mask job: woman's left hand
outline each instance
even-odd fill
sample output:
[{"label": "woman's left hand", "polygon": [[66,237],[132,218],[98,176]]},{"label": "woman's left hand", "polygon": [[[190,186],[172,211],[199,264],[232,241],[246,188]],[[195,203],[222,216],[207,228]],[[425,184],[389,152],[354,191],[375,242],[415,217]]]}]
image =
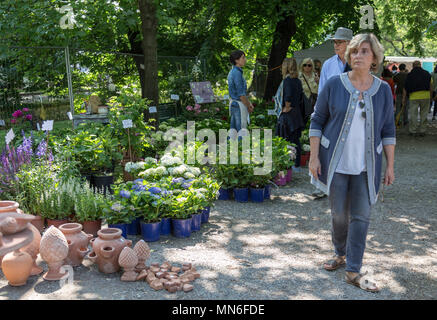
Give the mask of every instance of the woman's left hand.
[{"label": "woman's left hand", "polygon": [[384,180],[384,185],[388,186],[392,184],[394,184],[393,183],[395,179],[394,172],[394,168],[392,167],[387,166],[386,168]]}]

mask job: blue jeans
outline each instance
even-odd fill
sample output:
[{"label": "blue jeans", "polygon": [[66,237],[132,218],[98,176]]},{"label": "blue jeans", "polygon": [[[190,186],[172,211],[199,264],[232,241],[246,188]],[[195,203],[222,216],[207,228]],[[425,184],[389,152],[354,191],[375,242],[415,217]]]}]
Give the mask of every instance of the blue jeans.
[{"label": "blue jeans", "polygon": [[330,194],[329,199],[331,208],[332,222],[332,240],[335,250],[336,256],[346,256],[346,271],[359,273],[362,265],[362,261],[366,243],[366,239],[370,220],[371,206],[369,198],[367,179],[367,173],[363,172],[359,175],[348,175],[337,173],[334,174],[330,188]]},{"label": "blue jeans", "polygon": [[231,129],[235,129],[237,132],[238,133],[241,129],[241,114],[239,105],[233,103],[230,108],[231,108],[231,118],[230,127]]}]

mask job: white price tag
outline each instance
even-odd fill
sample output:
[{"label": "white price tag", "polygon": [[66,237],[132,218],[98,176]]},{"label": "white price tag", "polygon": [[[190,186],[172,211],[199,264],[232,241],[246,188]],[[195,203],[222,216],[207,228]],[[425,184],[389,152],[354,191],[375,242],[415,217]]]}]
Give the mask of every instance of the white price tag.
[{"label": "white price tag", "polygon": [[172,94],[171,96],[171,100],[176,100],[177,102],[180,98],[179,97],[179,95]]},{"label": "white price tag", "polygon": [[15,135],[12,128],[11,128],[9,132],[7,134],[5,138],[6,143],[8,146],[10,142],[14,139]]},{"label": "white price tag", "polygon": [[69,120],[73,120],[73,117],[71,112],[67,112],[67,117],[68,115]]},{"label": "white price tag", "polygon": [[125,119],[127,120],[122,120],[123,126],[123,128],[127,129],[128,128],[132,128],[133,126],[132,120],[130,119]]},{"label": "white price tag", "polygon": [[53,130],[53,126],[54,120],[47,120],[43,122],[42,127],[42,131],[51,131]]},{"label": "white price tag", "polygon": [[5,126],[5,121],[1,119],[0,120],[0,126]]},{"label": "white price tag", "polygon": [[268,109],[267,111],[268,115],[276,115],[275,109]]},{"label": "white price tag", "polygon": [[156,106],[153,106],[149,107],[149,113],[157,113],[157,110]]},{"label": "white price tag", "polygon": [[39,122],[37,122],[37,130],[40,131],[41,130]]}]

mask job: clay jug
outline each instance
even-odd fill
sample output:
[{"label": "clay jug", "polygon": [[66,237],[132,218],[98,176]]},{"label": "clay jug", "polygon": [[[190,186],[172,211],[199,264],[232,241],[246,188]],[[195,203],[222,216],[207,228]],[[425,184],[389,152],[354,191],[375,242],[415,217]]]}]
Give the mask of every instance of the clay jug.
[{"label": "clay jug", "polygon": [[25,285],[28,278],[30,276],[33,264],[33,260],[31,256],[27,253],[16,250],[7,254],[3,257],[2,264],[2,269],[5,276],[9,280],[9,285],[14,286],[20,286]]},{"label": "clay jug", "polygon": [[19,203],[14,201],[0,201],[0,213],[5,212],[16,212],[19,206]]},{"label": "clay jug", "polygon": [[46,280],[59,280],[64,277],[67,273],[61,273],[60,268],[62,267],[64,259],[68,256],[69,248],[67,240],[64,235],[60,230],[53,226],[49,227],[42,237],[40,244],[40,252],[41,258],[47,262],[49,270],[43,277]]},{"label": "clay jug", "polygon": [[23,230],[28,226],[29,222],[33,221],[36,218],[32,215],[24,214],[22,210],[18,209],[19,204],[14,201],[0,201],[0,232],[6,235],[17,233]]},{"label": "clay jug", "polygon": [[84,258],[88,252],[88,246],[89,242],[93,237],[93,235],[82,232],[82,225],[78,223],[67,223],[60,226],[59,229],[65,236],[67,240],[69,247],[69,252],[67,257],[64,262],[66,264],[73,266],[73,267],[81,265]]},{"label": "clay jug", "polygon": [[29,226],[32,231],[33,235],[33,239],[31,243],[24,247],[19,249],[21,252],[25,252],[29,254],[32,258],[33,262],[32,266],[31,275],[37,275],[43,272],[43,269],[36,264],[36,260],[39,252],[41,239],[41,235],[39,231],[34,225],[30,224],[30,226]]},{"label": "clay jug", "polygon": [[97,264],[100,272],[105,273],[112,273],[116,272],[120,270],[120,266],[118,260],[121,252],[123,248],[127,246],[130,247],[132,246],[132,240],[127,240],[121,236],[123,230],[116,228],[106,228],[98,231],[98,237],[91,240],[92,246],[92,250],[87,256],[92,262]]}]

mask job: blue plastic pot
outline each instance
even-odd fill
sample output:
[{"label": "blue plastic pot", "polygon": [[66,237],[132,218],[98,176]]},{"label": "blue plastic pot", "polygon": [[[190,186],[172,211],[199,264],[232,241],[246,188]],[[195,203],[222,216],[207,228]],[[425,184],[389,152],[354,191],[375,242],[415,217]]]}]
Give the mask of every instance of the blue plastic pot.
[{"label": "blue plastic pot", "polygon": [[219,195],[218,200],[230,200],[230,196],[231,196],[232,189],[226,189],[220,188],[219,191]]},{"label": "blue plastic pot", "polygon": [[201,223],[203,224],[208,222],[210,213],[210,206],[207,206],[206,208],[202,210],[202,214]]},{"label": "blue plastic pot", "polygon": [[264,199],[266,199],[270,200],[270,194],[271,196],[270,189],[270,185],[266,185],[264,189]]},{"label": "blue plastic pot", "polygon": [[127,234],[130,235],[137,235],[141,233],[140,225],[139,220],[140,222],[140,218],[136,218],[129,224],[127,224]]},{"label": "blue plastic pot", "polygon": [[171,218],[162,218],[161,223],[161,229],[160,234],[165,236],[170,234],[171,230]]},{"label": "blue plastic pot", "polygon": [[249,196],[249,188],[234,188],[234,192],[235,200],[238,202],[248,202]]},{"label": "blue plastic pot", "polygon": [[160,239],[161,227],[161,221],[153,223],[146,223],[143,221],[140,222],[141,226],[141,234],[144,241],[148,242],[152,242],[157,241]]},{"label": "blue plastic pot", "polygon": [[122,236],[125,238],[127,238],[127,225],[129,224],[108,224],[108,227],[111,228],[117,228],[122,230]]},{"label": "blue plastic pot", "polygon": [[265,188],[250,188],[250,197],[252,202],[263,202],[264,200],[264,192]]},{"label": "blue plastic pot", "polygon": [[172,232],[173,236],[180,238],[190,237],[191,233],[191,229],[192,219],[191,217],[187,219],[172,219]]},{"label": "blue plastic pot", "polygon": [[200,209],[199,212],[197,214],[193,214],[192,216],[192,220],[191,229],[192,232],[199,231],[201,227],[202,213]]}]

